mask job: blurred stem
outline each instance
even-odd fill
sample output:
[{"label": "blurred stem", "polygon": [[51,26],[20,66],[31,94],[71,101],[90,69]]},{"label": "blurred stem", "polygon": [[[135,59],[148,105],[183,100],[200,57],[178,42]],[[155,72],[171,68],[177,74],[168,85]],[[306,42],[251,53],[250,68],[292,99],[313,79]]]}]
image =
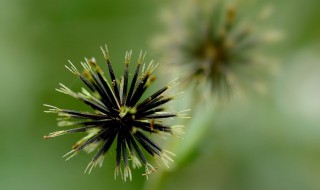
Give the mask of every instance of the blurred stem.
[{"label": "blurred stem", "polygon": [[171,150],[177,155],[175,159],[175,166],[169,170],[162,169],[152,176],[150,178],[145,184],[144,189],[147,190],[155,190],[162,189],[161,187],[168,173],[176,171],[185,164],[187,163],[187,160],[192,153],[192,152],[196,150],[198,146],[201,142],[207,131],[208,131],[214,117],[214,106],[209,105],[197,106],[196,107],[195,102],[193,102],[193,108],[198,108],[194,110],[191,114],[192,118],[187,125],[186,132],[182,139],[174,139],[170,141],[168,146],[168,150]]}]

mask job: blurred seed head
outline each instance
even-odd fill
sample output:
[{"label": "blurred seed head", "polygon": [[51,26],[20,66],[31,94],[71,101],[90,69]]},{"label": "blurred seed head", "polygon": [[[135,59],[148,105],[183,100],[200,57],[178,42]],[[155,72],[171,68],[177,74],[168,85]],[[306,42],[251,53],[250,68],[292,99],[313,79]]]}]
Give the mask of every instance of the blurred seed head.
[{"label": "blurred seed head", "polygon": [[272,7],[267,7],[258,15],[249,15],[250,22],[246,21],[248,17],[243,14],[249,11],[243,5],[240,1],[233,3],[223,1],[197,0],[188,0],[184,1],[178,1],[162,11],[161,17],[165,25],[164,32],[152,40],[152,46],[160,53],[164,60],[162,62],[169,64],[171,67],[163,67],[166,73],[171,72],[181,74],[185,84],[195,84],[199,90],[209,89],[209,92],[221,95],[229,94],[234,89],[238,90],[242,88],[246,85],[260,91],[265,91],[261,76],[267,73],[271,64],[265,62],[261,49],[269,43],[278,40],[281,36],[280,32],[268,30],[259,30],[262,21],[271,15],[272,11]]}]

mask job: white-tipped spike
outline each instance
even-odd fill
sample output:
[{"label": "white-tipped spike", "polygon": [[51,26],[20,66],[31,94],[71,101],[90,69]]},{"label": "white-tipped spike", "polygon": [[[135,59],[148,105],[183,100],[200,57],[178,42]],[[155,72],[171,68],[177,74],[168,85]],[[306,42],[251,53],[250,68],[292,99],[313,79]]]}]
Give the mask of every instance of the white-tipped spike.
[{"label": "white-tipped spike", "polygon": [[50,109],[43,112],[47,113],[59,113],[60,109],[57,107],[50,105],[46,104],[42,104],[45,106],[49,108]]},{"label": "white-tipped spike", "polygon": [[116,166],[114,174],[115,181],[116,179],[116,177],[119,176],[119,173],[120,175],[123,180],[123,176],[121,168],[118,166]]},{"label": "white-tipped spike", "polygon": [[125,57],[125,62],[126,64],[130,64],[132,54],[132,50],[128,51],[127,50]]},{"label": "white-tipped spike", "polygon": [[84,149],[83,150],[88,153],[90,153],[94,151],[96,148],[97,150],[97,148],[101,142],[102,141],[96,141],[94,142],[93,142],[84,147]]},{"label": "white-tipped spike", "polygon": [[101,167],[104,159],[104,156],[100,155],[102,156],[99,156],[97,160],[93,161],[93,160],[88,164],[84,172],[85,173],[86,173],[90,174],[94,166],[95,168],[98,164],[100,168]]},{"label": "white-tipped spike", "polygon": [[70,89],[61,83],[59,83],[60,86],[61,87],[55,90],[61,93],[69,95],[75,98],[78,98],[78,95]]},{"label": "white-tipped spike", "polygon": [[68,67],[66,64],[65,66],[70,72],[79,76],[80,74],[76,67],[74,66],[70,60],[68,60],[68,61],[71,66],[72,67]]},{"label": "white-tipped spike", "polygon": [[82,86],[81,90],[84,96],[85,95],[87,97],[91,97],[92,96],[90,92],[89,92],[84,88]]},{"label": "white-tipped spike", "polygon": [[105,51],[101,45],[100,48],[102,52],[105,59],[107,59],[107,55]]},{"label": "white-tipped spike", "polygon": [[105,59],[108,60],[110,59],[107,45],[105,43],[105,47],[104,49],[101,45],[100,47]]},{"label": "white-tipped spike", "polygon": [[154,72],[154,70],[158,67],[159,63],[157,63],[153,65],[151,69],[150,67],[150,73]]},{"label": "white-tipped spike", "polygon": [[177,136],[181,138],[181,137],[184,133],[183,127],[184,128],[186,126],[180,125],[175,125],[171,127],[172,131],[172,134]]},{"label": "white-tipped spike", "polygon": [[59,127],[71,126],[76,124],[77,123],[73,122],[63,120],[59,122],[58,122],[57,126],[58,124],[58,128]]},{"label": "white-tipped spike", "polygon": [[48,104],[42,104],[45,106],[51,108],[58,109],[60,109],[56,107]]},{"label": "white-tipped spike", "polygon": [[44,139],[47,139],[55,137],[60,136],[67,133],[66,132],[65,130],[62,131],[58,131],[50,133],[48,136],[44,136]]},{"label": "white-tipped spike", "polygon": [[191,109],[187,109],[185,110],[184,110],[177,112],[177,116],[180,118],[188,119],[192,118],[190,116],[189,117],[187,113],[184,112],[188,112],[192,110]]},{"label": "white-tipped spike", "polygon": [[98,98],[94,96],[96,94],[92,94],[88,92],[85,88],[80,88],[82,89],[82,93],[78,93],[78,97],[82,98],[83,99],[89,99],[94,101],[102,106],[104,106],[104,105]]},{"label": "white-tipped spike", "polygon": [[143,62],[146,56],[147,52],[147,51],[145,51],[142,58],[142,60]]},{"label": "white-tipped spike", "polygon": [[142,51],[141,49],[138,57],[137,64],[141,64],[142,55]]},{"label": "white-tipped spike", "polygon": [[171,156],[175,156],[176,155],[171,152],[164,150],[160,156],[162,161],[166,166],[167,167],[169,168],[169,160],[170,162],[174,162],[174,161],[171,157],[166,154],[167,153],[171,155]]},{"label": "white-tipped spike", "polygon": [[132,161],[132,165],[134,169],[137,168],[143,167],[142,166],[142,165],[140,161],[136,156],[132,155],[131,157]]},{"label": "white-tipped spike", "polygon": [[167,150],[165,150],[163,151],[171,155],[171,156],[175,156],[177,155],[172,152]]},{"label": "white-tipped spike", "polygon": [[[63,157],[67,157],[66,160],[67,161],[76,155],[78,152],[76,150],[72,150],[67,153]],[[70,155],[69,157],[66,156]],[[71,154],[71,155],[70,155]]]},{"label": "white-tipped spike", "polygon": [[[90,161],[86,168],[84,172],[85,173],[86,173],[90,174],[92,170],[92,169],[95,164],[92,160],[91,163]],[[88,172],[87,173],[87,171],[88,171]]]},{"label": "white-tipped spike", "polygon": [[88,64],[89,64],[89,62],[88,58],[84,57],[85,63]]},{"label": "white-tipped spike", "polygon": [[172,96],[174,99],[178,99],[183,97],[185,93],[186,92],[182,91]]},{"label": "white-tipped spike", "polygon": [[62,93],[66,93],[66,94],[72,90],[70,89],[61,83],[59,83],[60,87],[59,89],[55,89],[58,91]]},{"label": "white-tipped spike", "polygon": [[145,69],[145,65],[147,64],[143,63],[142,70],[141,72],[143,76],[145,72],[144,73]]},{"label": "white-tipped spike", "polygon": [[126,181],[126,178],[129,178],[130,181],[132,181],[132,176],[130,168],[127,166],[124,168],[124,173],[123,171],[124,175],[124,181]]},{"label": "white-tipped spike", "polygon": [[179,84],[181,83],[179,82],[177,82],[179,78],[180,77],[178,77],[174,79],[168,83],[168,86],[172,88],[173,87],[174,87]]},{"label": "white-tipped spike", "polygon": [[145,166],[145,174],[142,174],[144,177],[145,175],[148,180],[148,175],[152,174],[152,173],[156,172],[156,170],[151,164],[147,163]]},{"label": "white-tipped spike", "polygon": [[167,159],[163,157],[161,157],[161,159],[164,165],[168,168],[170,168],[168,163],[169,163]]},{"label": "white-tipped spike", "polygon": [[149,72],[147,71],[151,72],[151,69],[154,61],[152,60],[151,60],[147,67],[146,72]]},{"label": "white-tipped spike", "polygon": [[165,159],[167,161],[174,162],[174,161],[171,157],[164,153],[162,156],[164,160]]},{"label": "white-tipped spike", "polygon": [[188,109],[180,111],[177,113],[182,113],[191,111],[191,109]]},{"label": "white-tipped spike", "polygon": [[91,71],[91,67],[87,61],[85,62],[81,62],[82,67],[86,70],[89,71]]},{"label": "white-tipped spike", "polygon": [[143,51],[141,49],[140,52],[137,63],[140,64],[142,64],[146,55],[146,50],[143,55]]},{"label": "white-tipped spike", "polygon": [[97,64],[96,60],[93,56],[90,60],[90,62],[95,63],[93,64]]},{"label": "white-tipped spike", "polygon": [[96,161],[96,165],[99,165],[99,167],[103,167],[102,166],[104,159],[104,155],[102,155],[99,157],[98,158]]}]

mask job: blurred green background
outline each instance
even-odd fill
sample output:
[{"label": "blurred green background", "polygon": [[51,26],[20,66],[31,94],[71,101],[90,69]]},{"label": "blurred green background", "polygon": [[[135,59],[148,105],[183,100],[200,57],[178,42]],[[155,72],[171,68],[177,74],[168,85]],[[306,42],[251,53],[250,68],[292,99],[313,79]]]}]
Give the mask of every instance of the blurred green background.
[{"label": "blurred green background", "polygon": [[[122,65],[125,51],[132,49],[136,57],[140,49],[148,50],[147,60],[158,59],[158,53],[149,48],[149,41],[163,28],[158,18],[159,12],[164,6],[170,6],[170,1],[142,0],[95,1],[83,0],[62,1],[16,0],[8,1],[0,0],[0,79],[1,93],[0,104],[1,108],[0,145],[0,189],[117,189],[140,189],[144,187],[145,179],[140,176],[142,171],[133,171],[133,182],[124,182],[113,177],[114,165],[114,154],[110,153],[110,158],[106,158],[103,167],[95,169],[90,175],[82,174],[92,155],[81,154],[66,163],[62,156],[80,136],[74,135],[65,136],[46,141],[41,137],[57,129],[55,115],[44,114],[43,102],[60,107],[81,108],[78,102],[54,91],[60,81],[77,90],[81,83],[63,67],[70,60],[77,65],[85,57],[95,56],[99,62],[103,61],[99,46],[107,43],[115,66]],[[279,189],[283,190],[306,189],[315,190],[320,189],[320,48],[320,0],[300,0],[266,1],[252,1],[258,10],[266,4],[273,4],[274,12],[267,24],[284,32],[284,40],[268,49],[279,60],[279,69],[270,77],[268,94],[264,96],[247,95],[246,99],[236,97],[229,103],[219,108],[210,124],[210,129],[202,138],[200,143],[184,164],[174,171],[166,173],[161,182],[161,189],[175,189],[264,190]]]}]

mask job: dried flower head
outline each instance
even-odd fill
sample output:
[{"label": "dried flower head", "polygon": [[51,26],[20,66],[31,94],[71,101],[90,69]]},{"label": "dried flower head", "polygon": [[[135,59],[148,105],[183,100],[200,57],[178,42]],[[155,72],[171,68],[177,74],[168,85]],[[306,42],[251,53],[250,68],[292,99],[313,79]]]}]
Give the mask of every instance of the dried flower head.
[{"label": "dried flower head", "polygon": [[[93,112],[85,112],[66,109],[62,109],[49,105],[44,105],[49,107],[48,113],[56,113],[60,116],[58,126],[80,126],[76,128],[54,132],[43,138],[47,139],[65,134],[85,132],[89,134],[76,143],[71,151],[66,154],[67,160],[79,153],[82,150],[93,152],[98,146],[99,149],[94,156],[85,171],[90,173],[93,167],[100,165],[101,167],[105,154],[107,153],[114,141],[116,141],[116,160],[115,177],[120,174],[123,179],[132,179],[129,163],[131,160],[133,168],[145,167],[145,175],[147,176],[156,170],[148,161],[144,152],[148,153],[154,157],[159,157],[167,167],[169,161],[173,161],[171,157],[173,154],[163,149],[146,134],[158,134],[160,133],[181,135],[183,133],[181,125],[172,126],[161,123],[163,119],[186,115],[182,112],[174,113],[164,111],[163,105],[172,100],[174,96],[167,96],[165,93],[170,89],[174,82],[160,89],[143,100],[141,100],[144,93],[155,79],[152,73],[157,66],[151,62],[147,67],[143,62],[144,58],[141,51],[138,59],[136,68],[130,84],[129,83],[129,65],[131,58],[131,51],[126,53],[124,74],[119,81],[116,78],[109,57],[107,49],[101,48],[105,57],[111,80],[110,82],[106,79],[102,69],[96,62],[94,58],[81,63],[84,70],[81,74],[76,67],[70,62],[70,66],[65,67],[78,77],[87,86],[80,92],[75,92],[61,83],[58,91],[81,101],[92,108]],[[122,172],[121,165],[124,167]]]},{"label": "dried flower head", "polygon": [[[156,49],[160,47],[166,62],[178,65],[178,72],[181,73],[181,66],[186,66],[185,77],[187,83],[196,81],[197,84],[210,84],[211,91],[219,93],[229,91],[231,87],[237,86],[243,77],[239,75],[251,75],[245,72],[241,73],[240,71],[248,71],[252,73],[257,73],[257,68],[261,71],[265,71],[266,67],[261,67],[258,53],[256,50],[277,35],[276,33],[261,33],[255,30],[254,25],[249,25],[241,21],[245,20],[236,13],[238,13],[235,5],[226,5],[222,1],[188,0],[184,1],[180,1],[174,6],[164,11],[162,16],[166,25],[165,32],[152,42]],[[266,9],[259,18],[255,18],[258,23],[260,18],[265,17],[270,13],[270,9]],[[250,76],[246,76],[249,82],[256,82]]]}]

